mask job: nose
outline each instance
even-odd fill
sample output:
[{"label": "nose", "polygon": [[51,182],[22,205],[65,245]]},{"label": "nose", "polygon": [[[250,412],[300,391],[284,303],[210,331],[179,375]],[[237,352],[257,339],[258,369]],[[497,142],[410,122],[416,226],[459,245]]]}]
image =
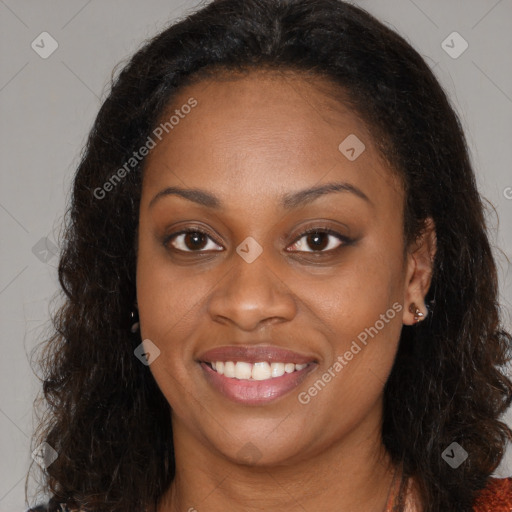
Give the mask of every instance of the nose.
[{"label": "nose", "polygon": [[261,324],[289,321],[296,315],[297,308],[293,292],[278,274],[278,270],[271,267],[269,261],[261,256],[249,263],[236,253],[234,253],[229,264],[231,268],[215,289],[209,301],[208,308],[210,316],[214,321],[224,323],[229,322],[234,324],[242,330],[251,331],[257,329]]}]

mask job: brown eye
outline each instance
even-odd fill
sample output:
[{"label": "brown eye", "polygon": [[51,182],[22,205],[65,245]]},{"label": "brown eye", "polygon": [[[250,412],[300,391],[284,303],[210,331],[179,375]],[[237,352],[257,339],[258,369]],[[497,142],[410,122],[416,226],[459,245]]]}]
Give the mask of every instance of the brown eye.
[{"label": "brown eye", "polygon": [[351,240],[336,232],[331,230],[321,229],[312,229],[303,233],[292,246],[292,251],[305,252],[313,253],[314,252],[329,252],[337,249],[341,246],[350,244]]},{"label": "brown eye", "polygon": [[205,250],[219,250],[215,247],[219,247],[211,238],[208,234],[198,230],[187,230],[179,233],[176,233],[167,238],[166,245],[171,244],[176,250],[184,252],[197,252]]}]

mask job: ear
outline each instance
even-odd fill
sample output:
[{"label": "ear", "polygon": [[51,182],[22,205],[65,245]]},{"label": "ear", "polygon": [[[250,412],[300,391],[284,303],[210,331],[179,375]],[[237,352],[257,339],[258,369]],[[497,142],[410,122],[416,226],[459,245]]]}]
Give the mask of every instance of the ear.
[{"label": "ear", "polygon": [[430,287],[433,269],[433,263],[437,248],[437,241],[434,220],[429,216],[425,221],[424,227],[419,236],[411,245],[407,250],[406,263],[406,273],[404,293],[403,323],[406,325],[411,325],[415,324],[414,313],[410,311],[411,304],[415,305],[423,315],[421,318],[424,319],[428,313],[424,299]]}]

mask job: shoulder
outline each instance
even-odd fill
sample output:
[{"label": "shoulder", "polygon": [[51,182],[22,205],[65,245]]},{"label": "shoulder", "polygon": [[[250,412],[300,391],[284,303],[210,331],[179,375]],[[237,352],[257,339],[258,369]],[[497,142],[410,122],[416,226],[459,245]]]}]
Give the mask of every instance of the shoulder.
[{"label": "shoulder", "polygon": [[512,512],[512,477],[501,479],[491,478],[486,486],[479,494],[474,506],[474,512]]}]

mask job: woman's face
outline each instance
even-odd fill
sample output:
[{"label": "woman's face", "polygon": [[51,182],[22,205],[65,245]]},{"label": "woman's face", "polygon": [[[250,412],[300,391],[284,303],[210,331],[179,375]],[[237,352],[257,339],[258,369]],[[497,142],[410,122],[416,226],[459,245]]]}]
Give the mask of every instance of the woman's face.
[{"label": "woman's face", "polygon": [[[182,90],[169,116],[177,114],[147,158],[141,196],[137,270],[137,296],[142,338],[149,353],[155,346],[161,351],[149,368],[172,408],[174,440],[199,448],[211,456],[257,464],[287,464],[309,458],[344,440],[358,450],[361,442],[379,438],[383,388],[392,366],[403,322],[413,323],[407,307],[412,299],[418,300],[414,256],[403,257],[403,191],[380,157],[360,118],[319,90],[320,82],[305,81],[298,76],[254,72],[244,77],[230,80],[201,82]],[[161,193],[171,187],[184,191]],[[319,233],[302,234],[315,227]]]}]

